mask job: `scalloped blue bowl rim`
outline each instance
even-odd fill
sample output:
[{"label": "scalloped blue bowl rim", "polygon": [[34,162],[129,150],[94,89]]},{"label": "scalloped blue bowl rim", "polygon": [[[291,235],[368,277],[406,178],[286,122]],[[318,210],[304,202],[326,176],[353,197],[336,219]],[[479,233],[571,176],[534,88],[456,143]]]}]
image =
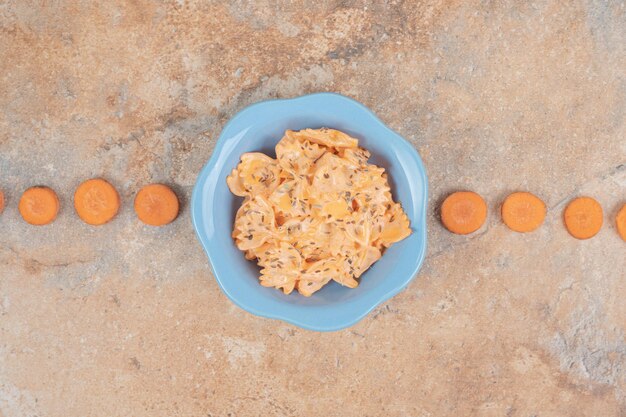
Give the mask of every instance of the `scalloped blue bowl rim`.
[{"label": "scalloped blue bowl rim", "polygon": [[[426,213],[428,201],[428,183],[426,171],[418,153],[409,142],[382,122],[369,108],[355,100],[337,93],[320,92],[292,98],[264,100],[248,106],[241,110],[226,123],[219,137],[209,160],[200,172],[193,189],[191,201],[191,213],[192,223],[201,244],[208,257],[213,274],[221,290],[235,305],[252,314],[262,317],[280,320],[308,330],[323,332],[341,330],[352,326],[361,320],[375,308],[401,292],[416,276],[424,261],[427,245],[427,236]],[[255,306],[227,285],[228,275],[216,266],[221,262],[217,255],[219,243],[211,241],[203,228],[204,223],[203,212],[203,190],[211,173],[220,177],[220,170],[226,169],[229,173],[235,166],[217,166],[227,141],[232,138],[234,133],[243,130],[239,125],[241,120],[267,106],[278,108],[276,114],[280,114],[279,107],[296,103],[308,102],[319,104],[350,106],[367,116],[369,120],[385,130],[388,136],[392,140],[391,147],[397,147],[410,158],[420,179],[418,186],[421,190],[421,195],[410,195],[413,199],[417,198],[419,206],[419,218],[410,218],[413,234],[418,236],[419,247],[409,247],[415,250],[411,272],[398,279],[397,285],[389,289],[350,303],[336,306],[342,314],[333,318],[325,317],[322,322],[307,314],[299,314],[274,306]],[[264,290],[279,291],[271,288],[269,289],[257,284],[259,291]],[[230,234],[224,237],[233,245]],[[241,262],[251,262],[246,260],[241,253]],[[293,293],[285,297],[302,296]],[[404,240],[389,248],[402,245]],[[367,271],[361,279],[367,279]],[[408,182],[412,182],[413,178],[407,177]],[[394,199],[398,196],[393,191]],[[344,288],[347,292],[353,290]]]}]

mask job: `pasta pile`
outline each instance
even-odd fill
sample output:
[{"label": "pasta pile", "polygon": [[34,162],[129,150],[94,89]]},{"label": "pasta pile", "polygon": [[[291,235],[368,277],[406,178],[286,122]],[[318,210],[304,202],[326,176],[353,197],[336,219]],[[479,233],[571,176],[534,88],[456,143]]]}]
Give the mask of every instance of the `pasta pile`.
[{"label": "pasta pile", "polygon": [[245,198],[237,213],[232,235],[238,248],[244,252],[247,260],[256,260],[261,267],[260,283],[264,286],[278,288],[288,295],[295,289],[304,296],[310,296],[332,280],[351,288],[358,286],[357,279],[375,262],[379,259],[386,248],[411,235],[409,221],[400,204],[393,201],[384,168],[367,163],[370,156],[368,151],[358,147],[358,140],[338,130],[324,128],[296,131],[288,130],[276,146],[276,159],[257,152],[242,154],[240,163],[226,179],[232,193]]}]

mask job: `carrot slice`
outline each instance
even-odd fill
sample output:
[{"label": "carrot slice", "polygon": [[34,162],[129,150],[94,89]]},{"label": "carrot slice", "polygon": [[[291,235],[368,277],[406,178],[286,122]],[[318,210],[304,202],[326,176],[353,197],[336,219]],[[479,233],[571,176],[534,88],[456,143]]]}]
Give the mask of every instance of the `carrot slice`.
[{"label": "carrot slice", "polygon": [[524,233],[533,231],[543,224],[546,214],[546,206],[544,202],[533,194],[526,192],[516,192],[509,195],[502,204],[501,213],[503,221],[511,230]]},{"label": "carrot slice", "polygon": [[5,201],[4,194],[1,189],[0,192],[0,215],[3,211],[5,206]]},{"label": "carrot slice", "polygon": [[569,233],[574,237],[578,239],[588,239],[596,235],[602,227],[603,221],[603,213],[602,208],[598,202],[594,199],[589,197],[580,197],[571,201],[564,211],[564,222]]},{"label": "carrot slice", "polygon": [[143,223],[154,226],[161,226],[171,223],[177,217],[179,210],[179,202],[177,196],[168,186],[161,184],[151,184],[144,187],[138,192],[134,202],[134,207],[138,217]]},{"label": "carrot slice", "polygon": [[624,204],[617,214],[616,216],[616,220],[617,230],[619,234],[624,241],[626,241],[626,204]]},{"label": "carrot slice", "polygon": [[21,215],[26,222],[33,225],[46,225],[53,222],[57,216],[60,206],[59,200],[55,192],[51,188],[38,186],[27,189],[22,195],[18,205],[18,209]]},{"label": "carrot slice", "polygon": [[472,233],[480,228],[485,222],[487,215],[487,205],[481,196],[473,192],[465,191],[461,192],[456,192],[448,196],[443,203],[441,207],[441,218],[444,225],[450,232],[463,235]]},{"label": "carrot slice", "polygon": [[118,194],[114,187],[106,181],[98,178],[88,180],[79,185],[74,194],[74,206],[79,217],[86,223],[92,225],[101,225],[110,221],[118,212],[120,205],[120,199]]}]

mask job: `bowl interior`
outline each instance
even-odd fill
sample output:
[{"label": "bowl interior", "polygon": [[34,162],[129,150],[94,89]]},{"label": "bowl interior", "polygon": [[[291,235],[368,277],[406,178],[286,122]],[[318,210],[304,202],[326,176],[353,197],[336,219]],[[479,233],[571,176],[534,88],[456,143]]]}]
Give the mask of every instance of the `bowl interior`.
[{"label": "bowl interior", "polygon": [[[381,123],[366,109],[349,99],[334,95],[332,100],[305,100],[308,96],[297,99],[266,102],[249,107],[233,118],[223,131],[210,162],[199,178],[193,204],[195,226],[209,256],[216,277],[222,288],[235,303],[256,314],[284,319],[307,327],[306,320],[323,322],[326,317],[329,327],[338,326],[337,317],[362,316],[380,302],[397,292],[411,280],[422,260],[425,247],[424,200],[426,196],[426,177],[417,154],[411,146]],[[226,184],[226,177],[238,164],[240,156],[246,152],[263,152],[275,158],[274,148],[286,129],[296,129],[328,127],[344,131],[359,140],[360,145],[372,152],[370,162],[383,167],[387,170],[394,200],[401,202],[409,218],[414,233],[408,238],[394,245],[363,275],[357,288],[349,289],[332,282],[308,298],[295,293],[286,296],[279,290],[259,286],[259,268],[254,261],[247,261],[234,244],[231,235],[234,216],[243,199],[231,194]]]}]

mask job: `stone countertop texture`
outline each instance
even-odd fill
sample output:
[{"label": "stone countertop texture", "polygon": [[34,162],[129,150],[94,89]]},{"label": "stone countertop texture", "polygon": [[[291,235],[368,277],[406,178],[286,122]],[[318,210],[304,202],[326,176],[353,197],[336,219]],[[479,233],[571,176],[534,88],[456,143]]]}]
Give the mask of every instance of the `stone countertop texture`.
[{"label": "stone countertop texture", "polygon": [[[0,179],[9,204],[0,218],[0,417],[153,416],[539,416],[626,416],[626,252],[612,222],[619,205],[626,201],[626,5],[620,1],[524,2],[444,1],[298,1],[130,2],[0,1]],[[220,291],[192,229],[188,204],[197,173],[208,159],[223,125],[240,109],[259,100],[292,97],[316,91],[335,91],[363,102],[418,149],[427,167],[431,189],[428,215],[429,249],[423,268],[408,288],[348,330],[322,335],[251,315],[234,306]],[[104,227],[90,227],[79,221],[72,208],[72,192],[81,181],[96,176],[108,178],[124,198],[120,215]],[[468,188],[485,196],[491,213],[484,229],[469,237],[450,235],[439,223],[437,207],[448,192]],[[144,227],[135,217],[131,204],[137,189],[151,181],[172,184],[182,200],[182,214],[170,227]],[[503,197],[515,190],[529,190],[545,200],[550,211],[543,227],[531,234],[512,233],[499,220],[498,209]],[[568,199],[587,194],[601,201],[607,219],[600,234],[589,241],[575,241],[564,229],[561,216]],[[58,191],[63,208],[55,224],[39,228],[24,224],[17,211],[17,200],[26,186],[48,184]]]}]

